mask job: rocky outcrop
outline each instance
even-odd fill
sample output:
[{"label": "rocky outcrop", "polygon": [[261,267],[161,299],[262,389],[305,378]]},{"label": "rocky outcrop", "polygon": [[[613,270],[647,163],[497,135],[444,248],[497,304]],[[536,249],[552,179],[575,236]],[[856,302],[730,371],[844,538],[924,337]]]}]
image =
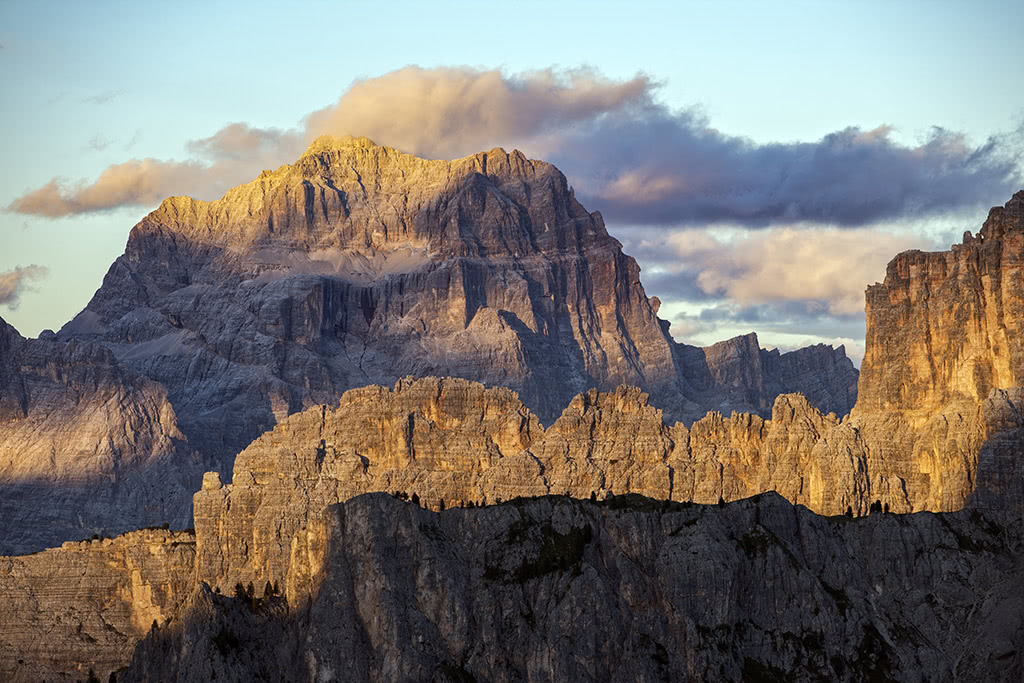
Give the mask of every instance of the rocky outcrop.
[{"label": "rocky outcrop", "polygon": [[224,486],[218,473],[209,472],[194,500],[199,579],[226,592],[239,582],[285,581],[295,534],[330,505],[367,492],[384,491],[412,497],[431,508],[488,504],[517,497],[554,493],[584,498],[631,492],[660,499],[709,503],[746,497],[770,490],[825,514],[866,513],[874,499],[868,471],[868,455],[857,431],[832,416],[824,416],[796,394],[777,397],[770,421],[750,414],[710,414],[687,429],[681,422],[669,428],[641,390],[624,386],[609,394],[593,390],[575,397],[556,422],[546,431],[512,391],[457,379],[401,379],[392,390],[375,386],[348,391],[336,407],[318,406],[287,418],[236,457],[232,482]]},{"label": "rocky outcrop", "polygon": [[112,671],[125,667],[138,641],[154,627],[164,627],[174,618],[194,587],[195,538],[192,533],[152,529],[132,532],[116,538],[64,543],[61,547],[22,557],[0,557],[0,592],[3,596],[0,618],[0,679],[13,683],[64,680],[85,680],[90,670],[104,682]]},{"label": "rocky outcrop", "polygon": [[704,416],[708,410],[745,412],[769,417],[776,396],[787,393],[801,393],[817,408],[825,413],[831,412],[841,417],[849,413],[856,401],[858,373],[842,346],[835,348],[820,344],[785,353],[760,348],[756,333],[749,333],[702,348],[679,344],[675,345],[675,356],[686,387],[687,395],[695,405],[705,408],[698,414],[686,414],[681,417],[687,424]]},{"label": "rocky outcrop", "polygon": [[833,413],[840,418],[848,415],[856,403],[859,374],[842,345],[836,348],[823,344],[817,344],[781,354],[777,349],[760,351],[761,365],[764,370],[766,389],[769,405],[773,402],[775,396],[786,393],[801,393],[810,404],[824,413]]},{"label": "rocky outcrop", "polygon": [[264,604],[218,596],[203,585],[192,598],[190,614],[144,639],[119,681],[378,680],[491,680],[951,681],[958,680],[1017,681],[1024,672],[1024,603],[1017,588],[1023,578],[1020,526],[976,513],[879,515],[853,520],[821,517],[770,494],[722,506],[680,505],[629,496],[598,504],[555,497],[434,513],[378,493],[330,507],[295,538],[287,587],[288,614],[272,600]]},{"label": "rocky outcrop", "polygon": [[914,250],[900,254],[888,264],[885,281],[866,289],[867,338],[865,355],[861,371],[859,414],[884,410],[904,412],[917,425],[952,403],[964,400],[974,403],[987,399],[993,389],[1024,386],[1024,191],[1018,193],[1003,207],[993,208],[977,237],[965,232],[963,243],[946,252],[926,253]]},{"label": "rocky outcrop", "polygon": [[1012,453],[1023,450],[1020,390],[1024,376],[1024,345],[1020,334],[1024,319],[1024,192],[1019,192],[1003,207],[993,208],[977,237],[966,232],[963,242],[947,252],[927,253],[911,250],[890,261],[884,283],[869,286],[866,296],[867,336],[853,423],[862,432],[872,454],[873,465],[889,471],[888,481],[878,483],[890,491],[906,490],[908,502],[915,509],[954,510],[969,502],[1001,507],[1023,505],[1024,492],[1013,473],[1021,469]]},{"label": "rocky outcrop", "polygon": [[98,345],[74,341],[63,343],[50,339],[25,339],[0,319],[0,520],[0,553],[23,553],[61,544],[63,540],[120,532],[146,524],[172,522],[183,527],[190,525],[189,513],[179,502],[198,486],[203,469],[210,464],[180,456],[189,453],[163,386],[122,368],[108,349]]}]

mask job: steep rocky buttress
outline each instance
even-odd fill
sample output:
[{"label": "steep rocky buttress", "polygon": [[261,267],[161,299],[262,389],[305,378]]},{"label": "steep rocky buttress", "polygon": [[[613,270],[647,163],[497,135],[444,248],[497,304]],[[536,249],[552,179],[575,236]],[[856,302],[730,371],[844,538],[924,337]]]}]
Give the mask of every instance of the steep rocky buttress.
[{"label": "steep rocky buttress", "polygon": [[197,486],[203,470],[213,464],[192,457],[163,386],[122,367],[109,350],[100,345],[75,341],[63,343],[52,339],[25,339],[0,319],[0,529],[0,552],[11,554],[32,551],[96,533],[113,534],[144,525],[171,522],[180,527],[190,526],[190,511],[180,503]]}]

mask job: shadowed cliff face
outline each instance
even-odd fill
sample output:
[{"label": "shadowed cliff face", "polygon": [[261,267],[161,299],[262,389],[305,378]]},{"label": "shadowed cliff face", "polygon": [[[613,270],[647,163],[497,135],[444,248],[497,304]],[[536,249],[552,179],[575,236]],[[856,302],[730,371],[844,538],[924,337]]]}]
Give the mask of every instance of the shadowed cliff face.
[{"label": "shadowed cliff face", "polygon": [[191,458],[163,386],[123,368],[110,351],[100,345],[75,341],[63,343],[50,339],[25,339],[0,319],[0,553],[29,552],[95,533],[109,534],[167,521],[180,526],[190,526],[190,514],[179,502],[200,482],[203,470],[212,464]]},{"label": "shadowed cliff face", "polygon": [[858,681],[1019,680],[1023,666],[1024,605],[1015,587],[1022,578],[1020,529],[976,513],[877,515],[856,520],[820,517],[771,494],[722,506],[693,506],[627,496],[597,504],[557,497],[516,501],[482,509],[432,513],[377,493],[331,507],[310,522],[291,545],[292,571],[281,585],[287,595],[288,613],[274,599],[257,603],[214,595],[205,584],[193,595],[183,618],[143,640],[119,681],[292,680],[587,680]]}]

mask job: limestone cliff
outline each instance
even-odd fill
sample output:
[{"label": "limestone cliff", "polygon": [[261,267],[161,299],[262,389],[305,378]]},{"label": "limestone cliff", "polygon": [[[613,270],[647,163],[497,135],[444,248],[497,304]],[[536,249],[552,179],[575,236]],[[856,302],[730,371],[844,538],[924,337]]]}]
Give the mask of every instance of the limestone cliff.
[{"label": "limestone cliff", "polygon": [[773,490],[824,514],[866,513],[874,499],[868,471],[868,456],[858,433],[832,416],[824,416],[798,394],[777,397],[770,421],[746,414],[710,414],[687,428],[679,422],[669,428],[641,390],[622,386],[612,393],[592,391],[576,396],[552,426],[545,430],[513,392],[459,379],[401,379],[392,390],[374,386],[348,391],[337,406],[319,406],[289,417],[237,455],[232,482],[224,486],[218,474],[210,472],[194,497],[198,577],[227,592],[238,582],[285,581],[294,535],[329,505],[367,492],[384,491],[414,496],[426,506],[484,505],[516,497],[555,493],[584,498],[631,492],[661,499],[715,503]]},{"label": "limestone cliff", "polygon": [[1024,192],[1019,192],[1003,207],[993,208],[978,235],[965,234],[963,242],[946,252],[927,253],[911,250],[891,260],[883,283],[869,286],[866,296],[867,336],[856,405],[851,420],[868,442],[873,465],[891,472],[888,481],[878,483],[890,491],[913,490],[908,500],[915,508],[954,510],[977,498],[979,479],[986,481],[980,502],[995,506],[1020,505],[1024,502],[1019,454],[1023,449],[1020,390],[1024,379],[1024,343],[1020,334],[1024,321]]},{"label": "limestone cliff", "polygon": [[0,679],[11,683],[62,680],[85,680],[90,669],[105,682],[110,672],[124,667],[139,640],[155,625],[162,628],[172,620],[194,587],[195,538],[191,533],[153,529],[137,531],[112,539],[65,543],[60,547],[32,555],[17,557],[0,557],[0,592],[4,596],[0,613]]},{"label": "limestone cliff", "polygon": [[630,496],[596,504],[556,497],[433,513],[378,493],[329,508],[295,538],[286,589],[289,610],[216,595],[203,585],[191,598],[189,614],[143,641],[119,682],[173,682],[275,680],[445,681],[666,680],[767,681],[1017,681],[1024,672],[1024,603],[1017,588],[1024,576],[1020,527],[975,513],[879,515],[853,520],[820,517],[773,494],[721,506],[679,505]]},{"label": "limestone cliff", "polygon": [[188,452],[163,386],[122,368],[108,349],[98,345],[74,341],[63,343],[50,339],[25,339],[0,319],[0,520],[0,553],[28,552],[97,533],[110,534],[165,521],[189,527],[189,513],[179,503],[198,483],[206,463],[172,456]]}]

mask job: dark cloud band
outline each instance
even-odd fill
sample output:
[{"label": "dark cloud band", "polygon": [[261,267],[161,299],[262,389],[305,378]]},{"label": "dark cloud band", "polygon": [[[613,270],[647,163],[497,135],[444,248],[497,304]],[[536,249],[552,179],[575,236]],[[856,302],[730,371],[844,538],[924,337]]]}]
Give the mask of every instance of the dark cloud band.
[{"label": "dark cloud band", "polygon": [[658,84],[642,74],[627,80],[613,80],[587,69],[540,71],[509,75],[499,70],[409,67],[355,83],[334,104],[307,116],[303,130],[280,131],[233,123],[210,137],[186,145],[193,158],[184,161],[134,160],[111,166],[94,183],[62,184],[57,178],[11,202],[9,210],[54,217],[131,205],[150,205],[169,195],[188,193],[209,199],[265,169],[294,159],[305,143],[321,132],[361,135],[424,157],[459,157],[496,146],[515,147],[555,163],[568,175],[588,208],[601,210],[609,219],[632,224],[679,225],[727,222],[753,227],[801,221],[856,227],[886,220],[933,215],[996,204],[1022,184],[1020,144],[1010,134],[974,147],[962,134],[937,128],[919,145],[897,143],[889,127],[842,129],[813,142],[760,144],[715,130],[698,110],[672,110],[657,98]]}]

